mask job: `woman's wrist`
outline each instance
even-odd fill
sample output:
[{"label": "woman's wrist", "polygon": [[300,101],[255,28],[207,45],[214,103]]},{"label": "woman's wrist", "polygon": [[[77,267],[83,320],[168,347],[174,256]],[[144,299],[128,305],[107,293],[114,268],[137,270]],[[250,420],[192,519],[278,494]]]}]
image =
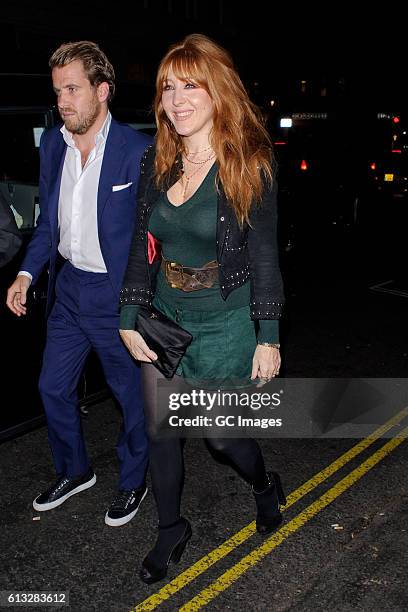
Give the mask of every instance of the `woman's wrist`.
[{"label": "woman's wrist", "polygon": [[262,344],[267,343],[274,343],[278,344],[280,339],[279,336],[279,320],[268,320],[260,319],[259,322],[259,330],[257,335],[257,339],[258,343]]},{"label": "woman's wrist", "polygon": [[139,309],[139,305],[133,305],[135,304],[127,305],[128,304],[121,306],[120,313],[120,317],[119,328],[122,330],[134,330]]}]

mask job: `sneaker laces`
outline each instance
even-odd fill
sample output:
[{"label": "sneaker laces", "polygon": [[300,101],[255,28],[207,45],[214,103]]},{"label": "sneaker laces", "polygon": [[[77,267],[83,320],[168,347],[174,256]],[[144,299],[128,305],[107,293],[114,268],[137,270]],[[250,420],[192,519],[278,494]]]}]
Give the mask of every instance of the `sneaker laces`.
[{"label": "sneaker laces", "polygon": [[69,478],[65,476],[61,476],[57,481],[49,490],[50,493],[57,493],[69,482]]},{"label": "sneaker laces", "polygon": [[134,498],[135,489],[131,490],[120,490],[111,503],[110,510],[120,510],[124,508],[126,509],[128,505],[132,500],[133,496]]}]

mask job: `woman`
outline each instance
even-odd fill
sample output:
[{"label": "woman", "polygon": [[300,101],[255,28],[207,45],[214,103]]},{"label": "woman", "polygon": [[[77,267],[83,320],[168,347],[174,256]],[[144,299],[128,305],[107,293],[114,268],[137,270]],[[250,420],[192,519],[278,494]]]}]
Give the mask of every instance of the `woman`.
[{"label": "woman", "polygon": [[[151,362],[157,358],[138,332],[134,331],[138,305],[152,304],[193,334],[193,339],[180,364],[176,374],[197,381],[216,379],[266,382],[279,373],[278,321],[283,305],[282,283],[278,263],[276,235],[276,185],[272,171],[272,156],[269,138],[261,123],[257,109],[250,101],[227,52],[205,36],[193,33],[169,50],[158,68],[155,105],[157,128],[156,147],[148,149],[142,162],[142,175],[139,190],[138,219],[121,296],[121,336],[132,355],[141,361],[146,413],[150,442],[150,470],[159,518],[159,531],[156,543],[143,562],[140,575],[144,582],[152,583],[165,577],[170,561],[178,561],[191,534],[190,522],[179,515],[183,477],[183,452],[180,439],[161,439],[156,436],[154,421],[157,381],[161,376]],[[269,533],[281,523],[280,503],[286,503],[277,473],[267,473],[259,445],[252,439],[211,439],[207,443],[222,455],[252,487],[257,507],[257,528],[260,533]],[[160,242],[162,253],[160,264],[152,264],[151,249],[153,237]],[[255,321],[259,321],[259,333],[256,339]]]}]

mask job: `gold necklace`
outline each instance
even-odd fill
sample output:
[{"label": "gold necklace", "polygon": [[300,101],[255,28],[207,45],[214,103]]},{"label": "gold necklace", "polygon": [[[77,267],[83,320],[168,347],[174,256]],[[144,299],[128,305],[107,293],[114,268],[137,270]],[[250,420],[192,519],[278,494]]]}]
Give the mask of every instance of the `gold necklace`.
[{"label": "gold necklace", "polygon": [[208,147],[202,150],[196,151],[190,153],[190,152],[185,151],[185,155],[186,157],[191,154],[192,155],[197,155],[197,154],[205,152],[211,149],[212,147],[212,145],[209,145]]},{"label": "gold necklace", "polygon": [[180,179],[181,184],[183,188],[182,193],[182,202],[183,204],[186,198],[186,195],[190,180],[194,175],[198,173],[199,170],[203,168],[204,164],[215,157],[215,154],[212,154],[211,157],[207,158],[207,159],[200,163],[199,167],[197,168],[188,176],[187,175],[185,171],[184,164],[183,165],[183,174],[181,178]]},{"label": "gold necklace", "polygon": [[[185,153],[184,156],[186,160],[193,164],[201,164],[205,163],[215,155],[214,151],[211,151],[209,157],[204,160],[198,161],[193,160],[188,157],[189,153]],[[204,152],[209,150],[213,148],[210,144],[210,146],[203,150],[192,153],[192,155],[197,155]]]},{"label": "gold necklace", "polygon": [[204,164],[215,156],[215,154],[216,153],[212,152],[209,157],[203,160],[199,161],[194,161],[190,159],[185,155],[185,159],[190,163],[196,165],[200,165]]}]

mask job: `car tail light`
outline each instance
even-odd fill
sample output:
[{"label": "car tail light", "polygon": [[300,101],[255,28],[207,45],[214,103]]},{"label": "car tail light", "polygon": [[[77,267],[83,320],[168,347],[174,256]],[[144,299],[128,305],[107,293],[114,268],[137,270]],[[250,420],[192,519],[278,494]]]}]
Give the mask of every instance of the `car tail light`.
[{"label": "car tail light", "polygon": [[306,161],[306,160],[303,159],[301,162],[300,167],[301,170],[304,171],[308,170],[308,165]]}]

